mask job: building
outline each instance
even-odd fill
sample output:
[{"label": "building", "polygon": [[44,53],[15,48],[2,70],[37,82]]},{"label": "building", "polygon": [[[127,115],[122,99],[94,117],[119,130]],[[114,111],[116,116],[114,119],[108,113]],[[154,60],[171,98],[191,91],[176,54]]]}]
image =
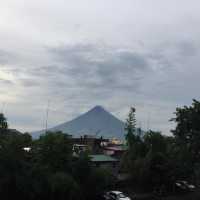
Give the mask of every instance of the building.
[{"label": "building", "polygon": [[75,154],[79,154],[83,152],[89,151],[89,149],[88,145],[78,144],[74,144],[72,150]]},{"label": "building", "polygon": [[106,155],[108,155],[119,159],[122,158],[122,157],[127,150],[127,146],[121,145],[114,145],[110,146],[105,146],[103,149],[103,153]]},{"label": "building", "polygon": [[93,154],[95,155],[90,155],[92,166],[97,167],[108,169],[115,175],[118,175],[119,167],[119,160],[108,155],[100,154]]},{"label": "building", "polygon": [[71,144],[72,142],[73,149],[76,149],[80,147],[81,152],[83,150],[87,150],[87,151],[92,153],[93,154],[98,154],[103,153],[103,147],[106,146],[109,141],[108,139],[98,138],[87,136],[85,134],[85,136],[78,138],[70,138]]}]

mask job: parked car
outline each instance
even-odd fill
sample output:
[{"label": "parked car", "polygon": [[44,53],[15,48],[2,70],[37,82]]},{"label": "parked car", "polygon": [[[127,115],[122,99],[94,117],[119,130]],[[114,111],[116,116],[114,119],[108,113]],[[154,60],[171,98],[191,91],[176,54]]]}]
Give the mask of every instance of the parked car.
[{"label": "parked car", "polygon": [[176,189],[180,190],[178,191],[183,191],[190,192],[194,191],[196,188],[194,185],[190,184],[186,181],[182,180],[183,181],[178,181],[175,183]]},{"label": "parked car", "polygon": [[131,200],[131,198],[126,196],[126,195],[119,191],[108,191],[110,192],[106,192],[103,196],[105,200]]}]

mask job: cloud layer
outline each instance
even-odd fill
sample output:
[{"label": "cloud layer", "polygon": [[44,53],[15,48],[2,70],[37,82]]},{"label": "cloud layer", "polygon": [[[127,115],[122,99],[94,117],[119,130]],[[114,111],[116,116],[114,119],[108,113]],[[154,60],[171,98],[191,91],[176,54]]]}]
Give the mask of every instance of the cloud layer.
[{"label": "cloud layer", "polygon": [[200,49],[200,42],[198,36],[200,32],[199,24],[200,15],[197,9],[199,5],[198,1],[190,2],[183,0],[162,2],[157,0],[151,1],[138,0],[134,1],[130,0],[123,2],[119,0],[104,1],[88,0],[82,2],[62,1],[28,1],[19,0],[15,2],[9,1],[1,2],[0,37],[1,46],[0,51],[0,105],[8,118],[11,127],[24,131],[44,129],[47,102],[50,101],[50,108],[49,125],[53,126],[59,123],[69,120],[96,105],[102,105],[121,119],[125,119],[130,106],[135,106],[137,110],[138,125],[145,129],[150,128],[160,130],[165,134],[169,134],[174,125],[168,121],[172,117],[176,107],[191,103],[192,98],[199,99]]}]

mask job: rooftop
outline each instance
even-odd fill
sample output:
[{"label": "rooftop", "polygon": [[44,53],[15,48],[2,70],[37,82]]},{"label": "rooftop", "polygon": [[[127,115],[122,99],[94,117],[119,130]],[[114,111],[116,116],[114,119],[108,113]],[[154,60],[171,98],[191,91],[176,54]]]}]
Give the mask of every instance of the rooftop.
[{"label": "rooftop", "polygon": [[117,191],[110,191],[113,193],[117,194],[121,194],[123,192]]},{"label": "rooftop", "polygon": [[110,146],[103,148],[107,150],[118,151],[126,151],[127,150],[127,146]]},{"label": "rooftop", "polygon": [[96,154],[94,155],[90,155],[92,163],[93,162],[118,162],[118,159],[116,159],[110,156],[102,154]]}]

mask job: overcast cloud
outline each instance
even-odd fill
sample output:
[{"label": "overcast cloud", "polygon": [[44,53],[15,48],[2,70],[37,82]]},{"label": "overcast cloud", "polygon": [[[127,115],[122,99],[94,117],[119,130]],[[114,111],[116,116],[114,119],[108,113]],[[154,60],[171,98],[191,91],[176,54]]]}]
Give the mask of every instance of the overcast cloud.
[{"label": "overcast cloud", "polygon": [[145,130],[149,128],[169,134],[174,125],[168,120],[173,117],[176,106],[190,105],[193,98],[200,99],[200,86],[199,82],[200,70],[199,64],[200,60],[200,14],[199,10],[200,4],[198,0],[170,0],[166,1],[156,0],[86,0],[82,1],[74,0],[45,0],[41,1],[37,0],[9,0],[5,1],[0,0],[0,86],[0,110],[5,112],[11,127],[24,131],[40,130],[44,128],[47,103],[50,99],[50,106],[49,125],[53,126],[71,119],[97,105],[101,105],[124,121],[131,105],[136,107],[138,124]]}]

